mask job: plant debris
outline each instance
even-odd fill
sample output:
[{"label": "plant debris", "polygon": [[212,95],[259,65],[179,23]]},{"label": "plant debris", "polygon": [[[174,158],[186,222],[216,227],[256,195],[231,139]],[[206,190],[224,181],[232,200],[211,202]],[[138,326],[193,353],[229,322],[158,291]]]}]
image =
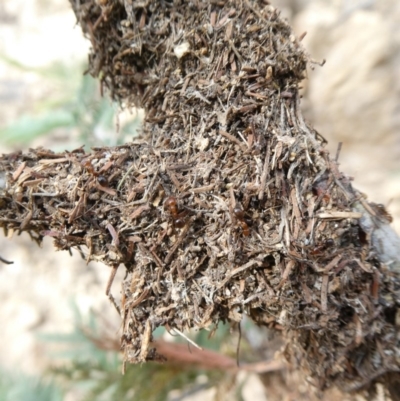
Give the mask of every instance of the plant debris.
[{"label": "plant debris", "polygon": [[[382,380],[385,374],[400,371],[399,316],[400,284],[399,275],[380,262],[371,245],[371,235],[358,224],[363,214],[354,208],[364,201],[328,154],[322,137],[304,121],[299,108],[299,89],[309,58],[290,28],[275,9],[262,0],[201,1],[157,0],[135,1],[71,1],[81,27],[92,44],[88,69],[123,107],[143,107],[146,113],[141,138],[117,148],[95,148],[87,155],[82,148],[60,154],[41,149],[7,155],[0,158],[0,172],[4,171],[6,184],[0,193],[0,225],[7,231],[27,231],[39,243],[44,236],[53,237],[57,249],[79,249],[87,260],[101,261],[112,268],[108,292],[117,269],[122,263],[127,271],[119,307],[123,322],[121,343],[126,361],[135,363],[163,358],[152,344],[152,333],[159,325],[182,334],[189,329],[215,328],[220,321],[240,322],[245,313],[257,323],[281,331],[287,340],[283,353],[287,360],[301,369],[311,383],[321,390],[336,385],[349,392],[362,389]],[[388,223],[384,213],[373,217]]]}]

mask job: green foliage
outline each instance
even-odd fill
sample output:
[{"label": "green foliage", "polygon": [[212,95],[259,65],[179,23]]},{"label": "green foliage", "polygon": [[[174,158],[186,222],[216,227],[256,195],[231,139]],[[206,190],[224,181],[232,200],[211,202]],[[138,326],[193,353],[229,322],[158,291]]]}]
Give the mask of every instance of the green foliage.
[{"label": "green foliage", "polygon": [[141,119],[138,113],[134,113],[116,129],[118,118],[119,106],[111,102],[105,97],[101,97],[98,81],[87,75],[82,75],[83,68],[79,65],[72,67],[57,63],[45,68],[30,68],[10,59],[1,56],[2,60],[16,68],[25,72],[33,72],[45,79],[53,90],[54,96],[50,99],[45,99],[35,104],[33,108],[33,114],[23,115],[7,127],[0,128],[0,139],[3,144],[14,146],[29,143],[40,136],[49,135],[61,130],[68,140],[61,145],[62,149],[69,149],[76,146],[76,142],[90,146],[113,146],[122,144],[131,140],[136,135],[141,123]]},{"label": "green foliage", "polygon": [[[94,313],[90,313],[86,318],[82,317],[76,305],[72,304],[75,317],[75,327],[72,332],[65,334],[51,334],[41,335],[41,339],[48,342],[54,342],[66,345],[66,349],[53,355],[58,361],[61,357],[67,362],[61,366],[53,367],[49,372],[53,377],[57,377],[67,390],[75,389],[82,394],[82,401],[130,400],[147,401],[165,401],[171,390],[181,390],[186,393],[195,392],[218,384],[226,376],[225,372],[205,370],[176,365],[156,363],[147,363],[140,365],[127,365],[125,374],[121,374],[122,364],[122,357],[118,351],[106,351],[99,348],[92,339],[95,338],[106,344],[107,338],[102,337],[102,331],[99,327],[99,319]],[[214,337],[217,344],[221,345],[230,330],[225,326],[221,326]],[[210,345],[210,341],[206,337],[203,331],[195,334],[193,340],[202,345]],[[163,330],[155,332],[155,337],[163,336]],[[197,383],[200,375],[203,379],[202,384]],[[242,399],[239,394],[237,400]]]},{"label": "green foliage", "polygon": [[74,123],[73,117],[67,110],[57,110],[35,117],[25,115],[21,117],[8,127],[0,130],[0,136],[4,144],[20,143],[27,143],[38,137],[49,133],[56,128],[64,128],[73,127]]},{"label": "green foliage", "polygon": [[53,380],[46,378],[28,376],[28,375],[11,373],[1,368],[0,373],[0,401],[61,401],[65,398],[60,387],[55,384]]},{"label": "green foliage", "polygon": [[[53,372],[67,381],[68,387],[73,386],[77,386],[84,394],[83,401],[103,401],[112,399],[124,401],[132,400],[149,401],[165,401],[170,390],[182,389],[194,383],[196,378],[200,373],[194,369],[184,369],[167,365],[152,363],[147,363],[141,366],[128,365],[124,375],[122,375],[120,368],[121,364],[118,360],[119,368],[117,370],[112,361],[104,364],[98,363],[98,361],[92,360],[86,362],[74,360],[71,365],[62,368],[54,369]],[[211,381],[209,385],[213,385]]]}]

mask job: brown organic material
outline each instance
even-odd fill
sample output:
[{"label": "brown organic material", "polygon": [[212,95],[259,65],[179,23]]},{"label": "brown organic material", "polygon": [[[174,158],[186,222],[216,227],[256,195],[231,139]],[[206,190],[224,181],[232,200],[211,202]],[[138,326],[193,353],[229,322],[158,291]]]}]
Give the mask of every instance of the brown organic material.
[{"label": "brown organic material", "polygon": [[[358,390],[384,379],[386,373],[400,372],[399,307],[400,292],[399,257],[384,261],[376,243],[390,236],[396,250],[396,237],[391,234],[386,216],[373,210],[354,189],[324,148],[324,140],[303,120],[299,107],[299,84],[304,77],[308,58],[292,31],[273,8],[260,1],[102,1],[70,1],[84,31],[91,40],[90,70],[108,89],[112,97],[126,106],[144,107],[146,115],[142,136],[138,141],[115,148],[96,148],[88,155],[81,150],[57,154],[41,149],[1,157],[0,168],[7,181],[0,193],[0,225],[7,231],[26,231],[39,242],[43,236],[53,236],[57,249],[81,248],[88,262],[96,259],[112,267],[112,276],[121,263],[127,268],[120,311],[123,322],[122,345],[127,362],[141,362],[160,358],[160,352],[152,346],[152,332],[161,325],[183,333],[186,329],[213,327],[221,321],[239,322],[246,313],[257,323],[282,331],[288,341],[283,355],[301,369],[320,390],[336,384],[346,390]],[[385,234],[377,239],[375,227],[384,227]]]}]

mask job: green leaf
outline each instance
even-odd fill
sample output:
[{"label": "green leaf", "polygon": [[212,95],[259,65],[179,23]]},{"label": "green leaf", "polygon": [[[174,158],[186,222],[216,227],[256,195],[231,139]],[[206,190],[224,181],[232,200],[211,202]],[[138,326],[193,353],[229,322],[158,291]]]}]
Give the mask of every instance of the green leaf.
[{"label": "green leaf", "polygon": [[3,143],[10,144],[24,142],[28,142],[40,136],[48,133],[57,128],[64,127],[70,127],[74,125],[74,118],[72,114],[66,110],[55,110],[38,117],[24,116],[15,121],[14,123],[4,129],[0,129],[0,138]]}]

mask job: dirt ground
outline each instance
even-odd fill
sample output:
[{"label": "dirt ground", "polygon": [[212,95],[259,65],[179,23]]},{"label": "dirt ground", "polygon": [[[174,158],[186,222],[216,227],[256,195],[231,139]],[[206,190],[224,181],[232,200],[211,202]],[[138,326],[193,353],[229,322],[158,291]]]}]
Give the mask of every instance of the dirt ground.
[{"label": "dirt ground", "polygon": [[[369,199],[385,205],[394,218],[394,226],[400,234],[400,5],[396,0],[373,1],[274,0],[274,3],[292,23],[297,34],[308,31],[303,43],[316,61],[327,60],[325,65],[309,71],[309,78],[304,84],[304,98],[303,105],[306,116],[329,142],[329,149],[335,154],[339,142],[343,143],[340,159],[342,170],[354,178],[355,186],[368,195]],[[0,320],[3,324],[0,333],[0,365],[34,374],[48,365],[50,358],[48,346],[37,338],[37,334],[45,332],[67,332],[73,328],[72,299],[84,313],[91,308],[110,311],[110,319],[114,322],[117,336],[119,318],[104,294],[109,272],[107,267],[94,264],[86,265],[79,256],[53,251],[50,239],[39,250],[26,236],[11,239],[0,238],[0,255],[6,259],[15,261],[13,265],[0,265]],[[38,112],[35,104],[58,95],[58,88],[34,70],[60,60],[67,65],[77,65],[86,59],[88,43],[83,39],[67,0],[1,0],[0,5],[0,128],[14,121],[22,114]],[[50,146],[56,139],[44,136],[28,146]],[[263,400],[262,387],[257,377],[251,377],[251,388],[258,388],[257,400]],[[245,390],[245,400],[254,399],[255,391]],[[3,144],[0,137],[0,153],[13,150]],[[11,59],[28,68],[20,68],[6,60]],[[118,294],[118,276],[113,288]],[[202,400],[212,399],[212,391],[208,398],[203,394]]]}]

